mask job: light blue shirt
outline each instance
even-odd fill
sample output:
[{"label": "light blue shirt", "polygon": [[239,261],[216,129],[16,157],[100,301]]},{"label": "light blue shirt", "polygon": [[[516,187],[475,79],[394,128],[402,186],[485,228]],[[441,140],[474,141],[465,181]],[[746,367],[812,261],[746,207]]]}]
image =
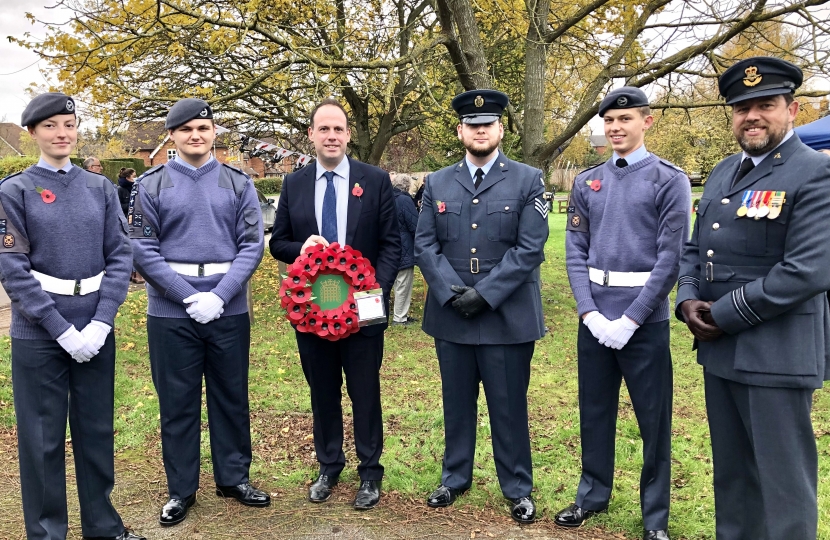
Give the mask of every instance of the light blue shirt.
[{"label": "light blue shirt", "polygon": [[72,162],[67,162],[67,164],[60,168],[56,168],[53,166],[46,163],[42,157],[38,160],[37,166],[43,168],[52,172],[57,172],[61,170],[65,172],[69,172],[73,166]]},{"label": "light blue shirt", "polygon": [[[333,180],[336,196],[337,230],[337,240],[340,245],[345,245],[346,240],[348,209],[348,200],[350,192],[349,181],[350,167],[348,159],[345,155],[341,162],[332,170],[335,174]],[[322,211],[327,182],[324,174],[327,170],[316,160],[315,201],[315,215],[318,227],[318,231],[322,231]]]},{"label": "light blue shirt", "polygon": [[[624,158],[629,166],[647,157],[649,154],[644,145],[642,145]],[[613,152],[612,159],[615,164],[616,160],[621,157],[615,152]]]},{"label": "light blue shirt", "polygon": [[751,158],[755,166],[762,162],[766,157],[780,146],[790,138],[791,138],[795,131],[791,130],[790,129],[781,142],[771,151],[759,156],[750,156],[744,152],[742,157],[741,162],[748,157]]},{"label": "light blue shirt", "polygon": [[477,169],[481,168],[485,177],[489,171],[498,158],[500,153],[501,152],[496,152],[493,158],[484,165],[480,167],[474,165],[465,158],[465,161],[467,165],[473,181],[475,181],[475,174]]},{"label": "light blue shirt", "polygon": [[175,156],[174,159],[177,163],[189,169],[193,170],[197,170],[202,167],[203,167],[215,159],[211,154],[208,160],[203,164],[199,167],[196,167],[189,163],[188,163],[178,155]]}]

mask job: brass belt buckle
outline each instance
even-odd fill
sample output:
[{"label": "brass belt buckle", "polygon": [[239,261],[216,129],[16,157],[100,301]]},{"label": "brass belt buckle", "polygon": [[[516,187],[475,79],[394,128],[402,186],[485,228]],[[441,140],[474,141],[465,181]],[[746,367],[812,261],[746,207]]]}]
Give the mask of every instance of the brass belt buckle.
[{"label": "brass belt buckle", "polygon": [[715,281],[714,280],[714,274],[713,263],[711,262],[707,262],[706,267],[706,281],[711,282]]},{"label": "brass belt buckle", "polygon": [[81,289],[81,282],[80,280],[76,280],[73,292],[73,296],[76,295],[80,295]]},{"label": "brass belt buckle", "polygon": [[204,277],[204,263],[200,263],[199,265],[198,263],[198,277]]},{"label": "brass belt buckle", "polygon": [[479,273],[479,259],[477,258],[471,258],[470,261],[470,270],[472,274],[476,274]]}]

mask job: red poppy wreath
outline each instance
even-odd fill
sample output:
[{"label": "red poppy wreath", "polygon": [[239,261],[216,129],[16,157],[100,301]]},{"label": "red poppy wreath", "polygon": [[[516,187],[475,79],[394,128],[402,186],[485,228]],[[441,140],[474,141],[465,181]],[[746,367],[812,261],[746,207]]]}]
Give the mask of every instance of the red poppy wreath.
[{"label": "red poppy wreath", "polygon": [[368,260],[358,251],[350,247],[333,243],[326,247],[321,244],[315,245],[299,256],[289,268],[280,288],[281,306],[286,310],[288,320],[301,332],[312,333],[324,339],[336,341],[359,330],[358,317],[354,293],[376,288],[375,271]]}]

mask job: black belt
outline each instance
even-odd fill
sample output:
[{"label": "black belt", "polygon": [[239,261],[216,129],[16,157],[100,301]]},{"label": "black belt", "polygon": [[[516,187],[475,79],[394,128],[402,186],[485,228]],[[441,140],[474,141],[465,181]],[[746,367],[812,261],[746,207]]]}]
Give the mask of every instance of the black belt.
[{"label": "black belt", "polygon": [[750,281],[767,276],[773,267],[769,266],[734,266],[718,264],[708,262],[705,267],[704,272],[706,281],[711,282],[731,281],[735,277],[745,280]]},{"label": "black belt", "polygon": [[476,274],[482,272],[488,272],[494,268],[503,259],[484,259],[474,258],[464,259],[450,258],[448,257],[447,259],[453,269],[459,272],[467,272],[472,274]]}]

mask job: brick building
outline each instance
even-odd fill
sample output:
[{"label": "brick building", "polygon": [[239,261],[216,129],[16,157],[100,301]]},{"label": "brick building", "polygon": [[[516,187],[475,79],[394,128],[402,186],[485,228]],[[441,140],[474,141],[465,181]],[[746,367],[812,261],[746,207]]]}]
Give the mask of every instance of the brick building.
[{"label": "brick building", "polygon": [[22,156],[23,154],[21,147],[21,135],[27,131],[14,123],[0,122],[0,158],[12,156]]}]

